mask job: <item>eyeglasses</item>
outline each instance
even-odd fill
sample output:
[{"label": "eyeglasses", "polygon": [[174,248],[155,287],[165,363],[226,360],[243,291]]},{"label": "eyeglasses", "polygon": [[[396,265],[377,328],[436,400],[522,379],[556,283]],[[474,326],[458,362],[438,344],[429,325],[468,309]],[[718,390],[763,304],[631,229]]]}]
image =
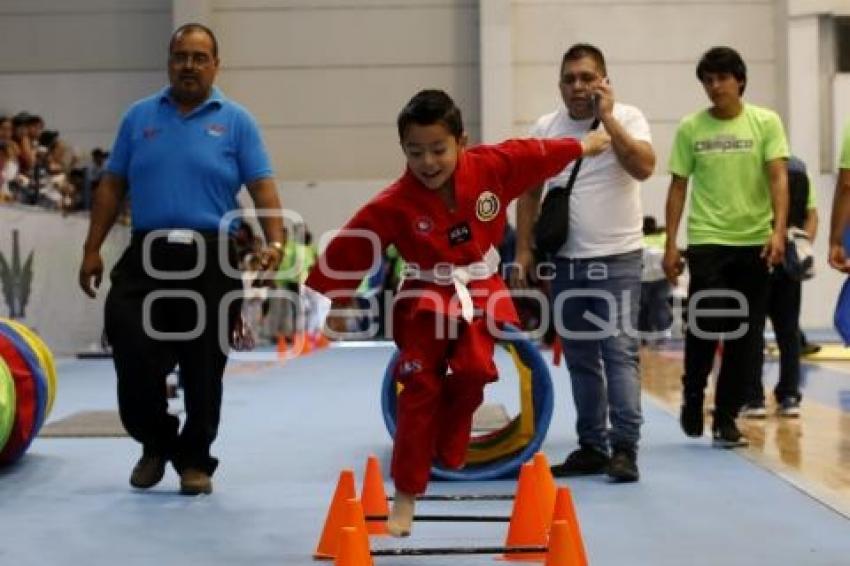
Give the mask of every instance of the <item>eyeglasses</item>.
[{"label": "eyeglasses", "polygon": [[169,60],[171,64],[179,66],[188,66],[205,67],[211,63],[212,59],[210,55],[206,53],[200,52],[188,53],[190,52],[174,52],[169,55]]}]

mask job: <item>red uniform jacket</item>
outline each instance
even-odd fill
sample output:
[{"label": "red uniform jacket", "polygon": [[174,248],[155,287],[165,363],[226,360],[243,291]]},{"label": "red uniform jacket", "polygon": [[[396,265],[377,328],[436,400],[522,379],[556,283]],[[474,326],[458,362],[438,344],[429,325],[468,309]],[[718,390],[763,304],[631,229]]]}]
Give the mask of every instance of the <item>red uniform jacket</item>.
[{"label": "red uniform jacket", "polygon": [[[331,242],[310,273],[305,285],[323,294],[340,290],[354,290],[389,244],[394,244],[405,261],[427,271],[442,263],[462,266],[481,261],[491,246],[497,247],[502,239],[508,204],[526,190],[539,185],[562,170],[568,163],[581,155],[581,145],[576,139],[540,139],[510,140],[494,146],[479,146],[463,151],[454,174],[456,210],[452,211],[429,189],[423,186],[409,170],[399,179],[372,199],[358,211]],[[401,290],[426,289],[430,295],[418,299],[408,297],[396,302],[394,310],[395,321],[424,309],[456,317],[460,316],[454,286],[408,279]],[[473,304],[498,322],[518,323],[517,314],[501,277],[495,273],[490,278],[470,281],[468,287],[473,296]],[[364,236],[353,236],[351,229],[373,234],[371,241]],[[488,297],[498,291],[503,293],[487,307]]]}]

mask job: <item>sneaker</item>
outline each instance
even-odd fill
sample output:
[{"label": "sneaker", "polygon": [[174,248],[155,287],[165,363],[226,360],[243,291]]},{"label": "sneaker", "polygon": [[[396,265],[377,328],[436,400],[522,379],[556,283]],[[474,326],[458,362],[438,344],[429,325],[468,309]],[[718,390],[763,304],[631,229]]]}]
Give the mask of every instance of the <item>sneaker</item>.
[{"label": "sneaker", "polygon": [[807,342],[801,345],[801,350],[800,352],[801,356],[807,356],[811,355],[816,354],[821,351],[822,347],[820,345]]},{"label": "sneaker", "polygon": [[133,468],[130,478],[130,482],[131,486],[141,489],[148,489],[158,484],[162,479],[164,475],[166,462],[166,458],[158,455],[154,455],[144,454]]},{"label": "sneaker", "polygon": [[713,427],[713,446],[717,448],[722,448],[729,449],[739,447],[745,447],[749,445],[749,441],[741,434],[733,420],[726,423],[716,425]]},{"label": "sneaker", "polygon": [[192,495],[209,494],[213,491],[211,478],[206,472],[193,468],[187,468],[182,471],[180,478],[180,493],[184,495]]},{"label": "sneaker", "polygon": [[702,400],[692,400],[686,399],[681,408],[680,417],[680,425],[685,434],[690,437],[702,437],[704,429],[704,416]]},{"label": "sneaker", "polygon": [[789,397],[780,401],[777,410],[778,416],[788,418],[798,418],[800,415],[800,401],[793,397]]},{"label": "sneaker", "polygon": [[767,414],[763,400],[762,402],[753,402],[743,405],[739,412],[739,416],[746,419],[766,419]]},{"label": "sneaker", "polygon": [[614,448],[612,457],[611,457],[607,472],[608,476],[616,483],[625,483],[638,481],[639,477],[639,473],[637,465],[637,455],[635,450],[631,448]]},{"label": "sneaker", "polygon": [[564,477],[590,475],[606,473],[610,460],[607,454],[596,449],[586,446],[582,446],[568,455],[563,463],[558,465],[552,466],[551,470],[554,477]]}]

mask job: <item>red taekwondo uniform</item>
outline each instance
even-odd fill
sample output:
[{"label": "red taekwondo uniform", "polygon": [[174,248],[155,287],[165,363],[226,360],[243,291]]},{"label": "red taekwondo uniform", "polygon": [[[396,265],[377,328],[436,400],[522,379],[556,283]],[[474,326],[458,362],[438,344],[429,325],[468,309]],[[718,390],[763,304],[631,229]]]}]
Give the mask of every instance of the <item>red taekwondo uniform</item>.
[{"label": "red taekwondo uniform", "polygon": [[[393,243],[409,267],[393,307],[393,337],[401,352],[394,376],[404,386],[398,400],[397,423],[392,469],[396,489],[415,495],[425,491],[433,459],[451,469],[464,465],[474,411],[482,402],[484,385],[498,378],[493,358],[494,340],[486,324],[518,323],[518,316],[506,287],[498,272],[499,256],[495,249],[503,235],[508,204],[523,192],[541,184],[582,154],[580,143],[576,139],[510,140],[495,146],[479,146],[462,152],[454,174],[456,209],[451,211],[435,193],[421,184],[410,170],[362,207],[331,242],[305,282],[308,287],[323,294],[354,290],[387,246]],[[454,325],[458,330],[453,337],[445,327]]]}]

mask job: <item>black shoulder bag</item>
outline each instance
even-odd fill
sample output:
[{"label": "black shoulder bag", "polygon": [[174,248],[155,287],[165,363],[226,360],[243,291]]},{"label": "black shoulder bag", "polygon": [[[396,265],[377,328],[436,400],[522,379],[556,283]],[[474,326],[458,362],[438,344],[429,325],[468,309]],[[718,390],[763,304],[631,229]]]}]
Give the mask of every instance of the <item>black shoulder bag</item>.
[{"label": "black shoulder bag", "polygon": [[[554,256],[566,242],[569,228],[569,204],[571,192],[581,165],[583,158],[579,158],[574,165],[569,178],[565,186],[552,188],[547,192],[542,205],[540,214],[534,227],[534,240],[537,253],[546,256]],[[590,127],[590,131],[595,130],[599,124],[599,120],[595,118]]]}]

